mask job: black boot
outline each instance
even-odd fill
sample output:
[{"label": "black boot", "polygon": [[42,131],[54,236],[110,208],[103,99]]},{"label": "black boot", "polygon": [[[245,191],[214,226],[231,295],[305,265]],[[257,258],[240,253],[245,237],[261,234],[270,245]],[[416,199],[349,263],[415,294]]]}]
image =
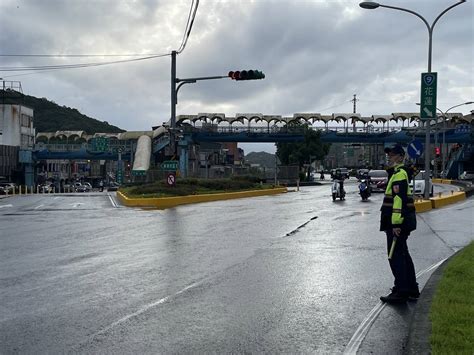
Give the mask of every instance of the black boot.
[{"label": "black boot", "polygon": [[420,293],[418,288],[411,290],[407,293],[408,297],[408,300],[412,301],[416,301],[419,298],[420,294]]},{"label": "black boot", "polygon": [[404,293],[401,293],[397,291],[392,291],[389,295],[385,296],[381,296],[380,299],[383,302],[392,304],[397,303],[405,303],[408,299],[408,295]]}]

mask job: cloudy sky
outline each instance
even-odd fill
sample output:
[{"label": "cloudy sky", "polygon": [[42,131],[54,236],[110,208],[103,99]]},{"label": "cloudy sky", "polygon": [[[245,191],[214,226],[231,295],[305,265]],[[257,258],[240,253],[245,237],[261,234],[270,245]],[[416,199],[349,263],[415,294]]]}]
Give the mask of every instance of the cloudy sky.
[{"label": "cloudy sky", "polygon": [[[427,71],[428,53],[428,30],[420,19],[409,13],[383,8],[364,10],[358,6],[359,0],[200,0],[191,34],[184,49],[177,57],[177,76],[181,78],[226,75],[229,70],[260,69],[267,75],[264,80],[238,82],[228,79],[203,81],[180,88],[177,114],[195,114],[203,112],[221,112],[233,117],[236,113],[256,113],[292,116],[296,112],[329,114],[353,112],[352,97],[357,94],[357,112],[364,116],[397,112],[417,112],[420,93],[420,73]],[[4,80],[21,81],[24,94],[47,98],[59,104],[75,108],[89,116],[129,130],[150,130],[152,126],[168,121],[170,116],[170,51],[180,48],[193,0],[1,0],[0,6],[0,75]],[[438,72],[438,107],[443,110],[463,102],[474,101],[473,78],[473,0],[468,0],[443,15],[435,26],[433,36],[432,71]],[[383,4],[407,8],[421,14],[431,24],[436,16],[457,0],[384,0]],[[152,59],[111,65],[55,70],[9,71],[16,68],[110,62],[145,57],[151,55],[166,55]],[[275,151],[272,144],[245,144],[244,151]],[[467,105],[453,111],[467,113],[474,109],[474,105]],[[92,55],[77,58],[71,55]]]}]

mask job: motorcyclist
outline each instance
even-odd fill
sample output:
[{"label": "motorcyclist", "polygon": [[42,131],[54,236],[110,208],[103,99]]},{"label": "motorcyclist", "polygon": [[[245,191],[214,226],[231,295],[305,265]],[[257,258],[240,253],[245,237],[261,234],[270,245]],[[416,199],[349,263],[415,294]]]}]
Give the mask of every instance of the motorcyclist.
[{"label": "motorcyclist", "polygon": [[371,194],[370,177],[367,172],[363,172],[360,176],[359,192],[362,198],[362,200],[366,200]]},{"label": "motorcyclist", "polygon": [[337,180],[339,181],[340,191],[339,191],[341,195],[344,194],[344,177],[342,174],[340,169],[336,169],[336,170],[333,176],[333,180]]},{"label": "motorcyclist", "polygon": [[324,172],[325,171],[321,170],[320,175],[320,180],[324,180],[325,179]]},{"label": "motorcyclist", "polygon": [[368,171],[364,171],[366,172],[363,172],[362,177],[362,179],[367,180],[365,181],[370,182],[370,176]]},{"label": "motorcyclist", "polygon": [[369,194],[371,191],[371,178],[368,171],[367,171],[363,173],[362,176],[361,180],[365,180],[366,183],[369,190]]}]

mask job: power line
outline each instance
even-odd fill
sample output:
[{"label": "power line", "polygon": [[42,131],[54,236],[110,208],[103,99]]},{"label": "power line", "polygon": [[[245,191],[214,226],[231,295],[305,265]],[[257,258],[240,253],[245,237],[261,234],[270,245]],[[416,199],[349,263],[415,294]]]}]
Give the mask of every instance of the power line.
[{"label": "power line", "polygon": [[[180,52],[184,51],[186,45],[191,32],[192,28],[195,18],[199,4],[199,0],[196,0],[196,4],[194,8],[194,10],[192,14],[192,18],[190,21],[190,16],[188,16],[188,19],[185,31],[185,39],[183,36],[183,40],[177,52],[177,54],[182,53]],[[194,3],[194,0],[193,0],[191,6],[191,10]],[[190,13],[191,15],[191,11],[190,9]]]},{"label": "power line", "polygon": [[[29,71],[33,71],[37,73],[55,70],[70,69],[84,68],[101,66],[119,64],[158,58],[171,55],[171,53],[165,54],[152,54],[139,58],[122,60],[105,62],[85,63],[58,65],[32,66],[18,67],[0,67],[0,72]],[[50,58],[55,57],[124,57],[139,56],[144,54],[0,54],[0,57],[46,57]],[[190,35],[199,4],[199,0],[192,0],[191,6],[181,44],[177,52],[179,54],[184,50]],[[29,74],[21,74],[17,75],[12,75],[8,77],[26,75]]]},{"label": "power line", "polygon": [[318,112],[322,112],[327,110],[330,109],[339,107],[347,103],[347,102],[351,102],[353,100],[348,100],[350,101],[345,101],[342,103],[329,107],[325,108],[321,110],[318,110]]},{"label": "power line", "polygon": [[153,54],[155,53],[149,54],[128,53],[126,54],[0,54],[0,57],[33,57],[54,58],[85,57],[131,57],[152,56],[157,56],[160,54]]},{"label": "power line", "polygon": [[190,9],[189,10],[187,21],[185,27],[185,29],[183,33],[183,37],[179,48],[180,50],[181,48],[185,42],[186,41],[186,37],[187,31],[189,27],[190,22],[192,15],[193,10],[194,0],[192,0]]},{"label": "power line", "polygon": [[71,69],[93,67],[109,65],[127,63],[133,62],[153,59],[170,55],[170,53],[166,54],[156,55],[139,58],[123,60],[115,61],[103,62],[89,63],[58,65],[37,66],[21,67],[0,67],[0,71],[10,72],[11,71],[37,71],[65,69]]}]

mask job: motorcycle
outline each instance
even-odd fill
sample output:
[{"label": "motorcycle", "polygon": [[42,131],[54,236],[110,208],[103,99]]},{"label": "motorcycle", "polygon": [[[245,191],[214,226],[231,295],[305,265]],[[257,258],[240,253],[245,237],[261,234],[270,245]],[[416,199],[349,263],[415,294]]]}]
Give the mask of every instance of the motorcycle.
[{"label": "motorcycle", "polygon": [[345,198],[345,193],[344,189],[341,189],[341,184],[340,180],[338,180],[334,179],[332,185],[332,198],[334,202],[338,197],[340,200],[344,200]]},{"label": "motorcycle", "polygon": [[359,193],[363,201],[367,201],[371,194],[370,187],[367,181],[368,180],[362,179],[360,180],[359,189]]}]

